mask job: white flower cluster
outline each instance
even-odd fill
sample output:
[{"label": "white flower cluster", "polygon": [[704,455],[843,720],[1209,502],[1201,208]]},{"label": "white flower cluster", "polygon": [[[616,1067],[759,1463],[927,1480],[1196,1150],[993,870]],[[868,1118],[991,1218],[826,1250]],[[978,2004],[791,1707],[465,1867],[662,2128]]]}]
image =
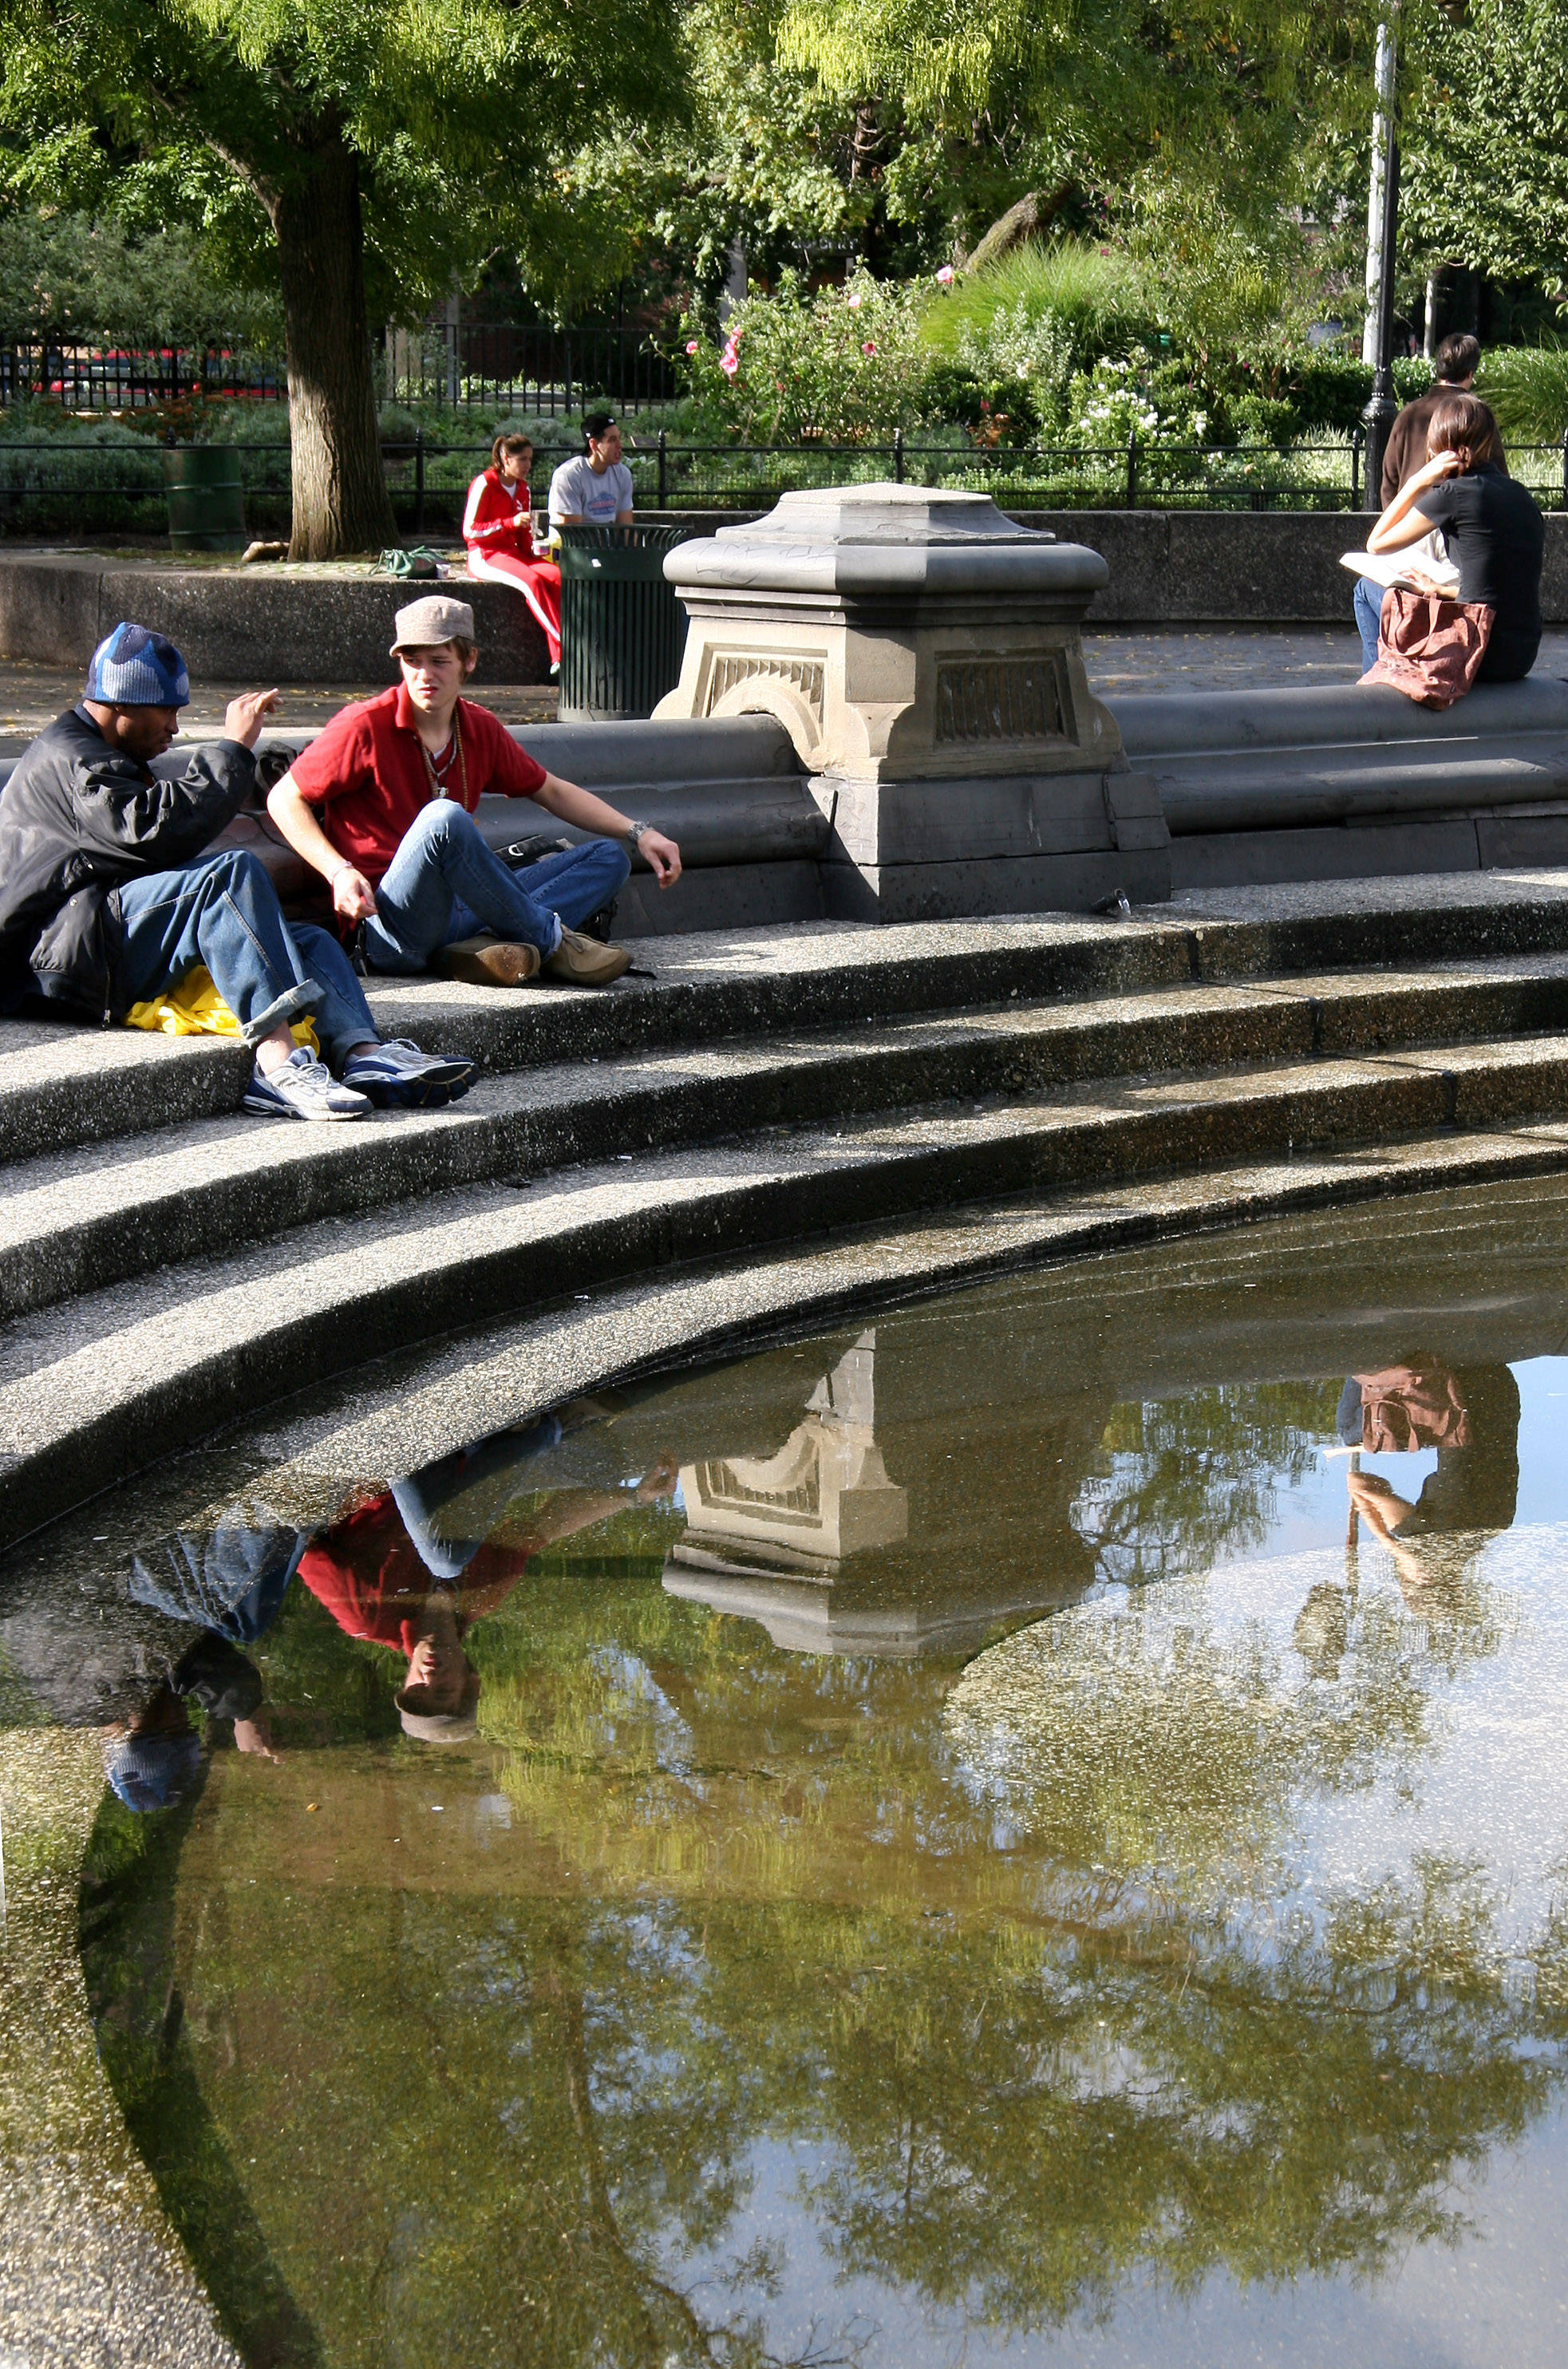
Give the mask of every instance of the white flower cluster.
[{"label": "white flower cluster", "polygon": [[1032,315],[1022,298],[1013,307],[999,311],[982,330],[967,329],[960,342],[958,360],[982,380],[1013,379],[1033,383],[1048,401],[1061,399],[1078,360],[1073,327],[1060,316],[1050,313]]}]

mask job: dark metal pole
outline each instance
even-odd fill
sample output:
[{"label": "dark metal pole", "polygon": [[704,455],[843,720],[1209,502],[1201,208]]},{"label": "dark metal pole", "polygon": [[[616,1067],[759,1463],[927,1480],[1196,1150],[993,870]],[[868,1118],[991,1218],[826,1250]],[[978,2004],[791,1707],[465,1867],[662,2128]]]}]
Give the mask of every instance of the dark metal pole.
[{"label": "dark metal pole", "polygon": [[1362,417],[1367,433],[1366,465],[1366,504],[1368,510],[1380,512],[1383,462],[1390,431],[1398,412],[1391,372],[1391,349],[1398,214],[1399,152],[1396,132],[1397,17],[1392,6],[1379,29],[1378,100],[1373,135],[1383,142],[1381,204],[1378,246],[1378,269],[1373,389]]},{"label": "dark metal pole", "polygon": [[1137,452],[1136,430],[1129,430],[1127,453],[1126,505],[1128,511],[1137,508],[1138,479],[1137,475]]},{"label": "dark metal pole", "polygon": [[667,430],[660,429],[658,435],[658,507],[662,512],[667,507]]},{"label": "dark metal pole", "polygon": [[1378,355],[1373,388],[1363,416],[1367,432],[1367,506],[1369,510],[1380,510],[1383,462],[1390,432],[1399,409],[1391,372],[1391,346],[1394,295],[1394,246],[1397,226],[1399,160],[1398,143],[1391,136],[1384,186],[1383,237],[1378,318]]},{"label": "dark metal pole", "polygon": [[423,536],[425,522],[425,441],[423,426],[417,428],[415,442],[416,499],[415,532],[417,536]]}]

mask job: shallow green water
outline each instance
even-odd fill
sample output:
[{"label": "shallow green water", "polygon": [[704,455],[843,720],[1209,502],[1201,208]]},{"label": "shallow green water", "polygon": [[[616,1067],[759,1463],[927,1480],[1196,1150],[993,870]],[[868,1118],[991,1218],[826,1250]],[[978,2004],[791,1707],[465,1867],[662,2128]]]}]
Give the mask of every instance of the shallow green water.
[{"label": "shallow green water", "polygon": [[[83,1891],[83,1949],[105,2063],[176,2222],[249,2360],[271,2364],[922,2363],[1531,2364],[1561,2360],[1568,2315],[1568,1746],[1567,1193],[1551,1184],[1327,1217],[1017,1280],[567,1409],[295,1532],[266,1441],[229,1456],[227,1505],[203,1460],[95,1512],[65,1578],[59,1540],[12,1570],[0,1598],[7,1715],[127,1721],[141,1736],[115,1763],[140,1815],[107,1794]],[[475,1733],[443,1744],[404,1734],[397,1697],[421,1632],[467,1654]]]}]

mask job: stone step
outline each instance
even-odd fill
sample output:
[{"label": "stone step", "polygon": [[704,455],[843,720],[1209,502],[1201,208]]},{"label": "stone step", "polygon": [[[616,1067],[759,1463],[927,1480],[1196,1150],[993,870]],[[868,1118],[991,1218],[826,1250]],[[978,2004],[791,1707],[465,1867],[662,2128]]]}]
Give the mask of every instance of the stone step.
[{"label": "stone step", "polygon": [[[931,1221],[953,1228],[956,1212],[1011,1199],[1037,1215],[1044,1241],[1075,1246],[1059,1223],[1063,1201],[1088,1193],[1110,1230],[1148,1221],[1148,1185],[1173,1171],[1198,1171],[1202,1206],[1224,1215],[1223,1174],[1275,1176],[1270,1208],[1448,1177],[1459,1182],[1568,1167],[1567,1039],[1520,1047],[1279,1064],[1219,1078],[1108,1082],[968,1113],[929,1108],[554,1173],[527,1184],[480,1184],[440,1192],[137,1277],[15,1321],[0,1338],[0,1545],[192,1440],[307,1385],[475,1320],[496,1321],[703,1261],[739,1262],[764,1246]],[[843,1268],[846,1303],[876,1271],[847,1241]],[[741,1289],[738,1332],[761,1312]],[[635,1362],[635,1342],[622,1340],[618,1364]]]},{"label": "stone step", "polygon": [[[1568,875],[1545,874],[1198,892],[1124,921],[1060,916],[882,927],[830,922],[639,942],[636,977],[598,992],[550,987],[507,994],[429,979],[372,982],[369,997],[383,1035],[413,1036],[432,1050],[466,1052],[492,1074],[788,1030],[846,1027],[875,1020],[1047,998],[1134,994],[1140,990],[1370,966],[1425,966],[1568,952]],[[0,1024],[0,1163],[199,1120],[237,1106],[250,1066],[242,1047],[218,1040],[148,1038],[134,1032],[16,1021]]]},{"label": "stone step", "polygon": [[[1098,1109],[1126,1078],[1170,1074],[1176,1103],[1224,1104],[1231,1082],[1206,1074],[1230,1069],[1262,1093],[1262,1066],[1400,1050],[1412,1073],[1453,1075],[1463,1109],[1431,1100],[1386,1127],[1474,1123],[1556,1105],[1564,1048],[1568,1029],[1568,956],[1391,975],[1351,974],[1209,986],[876,1023],[829,1035],[748,1038],[483,1079],[460,1104],[436,1113],[389,1113],[341,1128],[229,1116],[13,1164],[0,1205],[0,1322],[181,1260],[206,1257],[294,1229],[489,1180],[516,1184],[560,1166],[887,1112],[901,1115],[951,1102],[1071,1093]],[[1314,1109],[1329,1084],[1326,1068],[1312,1088]],[[1391,1093],[1393,1070],[1379,1070],[1380,1092]]]}]

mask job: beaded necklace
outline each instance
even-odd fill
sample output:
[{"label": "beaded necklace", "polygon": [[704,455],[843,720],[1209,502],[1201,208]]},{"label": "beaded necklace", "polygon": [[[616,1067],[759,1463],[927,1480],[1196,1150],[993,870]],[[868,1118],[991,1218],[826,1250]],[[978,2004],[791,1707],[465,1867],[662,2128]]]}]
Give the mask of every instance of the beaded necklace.
[{"label": "beaded necklace", "polygon": [[467,808],[466,761],[463,743],[460,709],[454,705],[452,736],[439,759],[433,757],[421,738],[419,744],[425,765],[431,800],[451,795],[448,784],[454,761],[459,771],[461,804]]}]

